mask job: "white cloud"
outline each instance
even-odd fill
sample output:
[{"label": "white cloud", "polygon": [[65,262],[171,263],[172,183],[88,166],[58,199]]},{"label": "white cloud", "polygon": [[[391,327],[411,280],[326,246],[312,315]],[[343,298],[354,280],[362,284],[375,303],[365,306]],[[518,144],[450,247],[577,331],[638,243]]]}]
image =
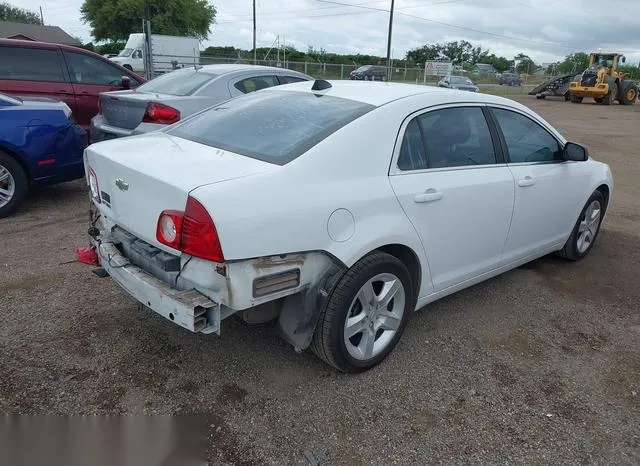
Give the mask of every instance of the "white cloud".
[{"label": "white cloud", "polygon": [[[541,3],[537,0],[396,0],[392,46],[394,57],[403,57],[407,50],[424,44],[454,40],[466,40],[509,58],[520,52],[528,54],[537,62],[548,62],[560,59],[569,52],[601,48],[622,51],[632,63],[640,61],[640,22],[637,15],[637,0],[608,0],[604,9],[601,0],[583,0],[577,2],[552,1]],[[308,46],[323,48],[329,52],[386,55],[388,13],[336,5],[315,0],[257,0],[258,46],[269,47],[278,35],[303,51]],[[212,0],[218,11],[217,24],[213,25],[211,37],[204,45],[230,45],[246,49],[252,47],[252,0]],[[43,6],[45,23],[59,26],[69,33],[91,41],[89,28],[80,21],[81,0],[57,0]],[[334,0],[340,3],[358,4],[364,7],[387,9],[391,0]],[[8,0],[14,5],[36,11],[43,2],[39,0]]]}]

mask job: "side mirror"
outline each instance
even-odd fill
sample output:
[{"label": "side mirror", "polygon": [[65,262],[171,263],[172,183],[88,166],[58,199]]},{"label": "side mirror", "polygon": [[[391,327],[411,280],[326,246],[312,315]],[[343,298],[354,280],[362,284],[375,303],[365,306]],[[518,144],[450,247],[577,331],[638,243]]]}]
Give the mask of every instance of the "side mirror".
[{"label": "side mirror", "polygon": [[131,81],[129,77],[127,76],[122,76],[121,79],[121,86],[123,90],[129,90],[130,88],[130,83]]},{"label": "side mirror", "polygon": [[587,161],[589,156],[588,151],[585,147],[575,143],[567,142],[564,148],[563,155],[565,160],[570,161]]}]

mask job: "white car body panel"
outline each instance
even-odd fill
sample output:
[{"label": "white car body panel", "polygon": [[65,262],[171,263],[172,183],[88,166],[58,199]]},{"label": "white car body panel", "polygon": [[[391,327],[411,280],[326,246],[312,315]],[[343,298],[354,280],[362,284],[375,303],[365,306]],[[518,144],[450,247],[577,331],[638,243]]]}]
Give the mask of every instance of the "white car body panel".
[{"label": "white car body panel", "polygon": [[[160,133],[98,143],[86,149],[86,167],[95,170],[101,191],[109,186],[112,206],[97,204],[107,230],[116,224],[158,249],[182,256],[180,276],[175,287],[196,290],[220,306],[213,321],[232,313],[316,288],[326,296],[323,279],[332,270],[349,268],[372,250],[396,244],[408,248],[419,262],[416,308],[558,249],[565,243],[586,200],[602,184],[613,194],[613,182],[608,165],[593,160],[547,164],[507,164],[402,172],[396,166],[405,120],[417,112],[448,105],[467,104],[504,106],[526,114],[547,128],[563,144],[567,141],[549,124],[522,105],[494,96],[427,87],[341,81],[322,93],[369,103],[379,107],[346,125],[291,162],[280,166]],[[220,264],[186,256],[159,243],[154,236],[159,214],[164,209],[183,209],[189,195],[206,207],[216,226],[226,263]],[[251,288],[256,279],[299,268],[301,281],[294,287],[263,298],[252,297]],[[311,92],[309,82],[262,90],[257,92]],[[431,187],[443,195],[432,202],[416,202]],[[518,181],[530,176],[536,183],[520,187]],[[115,186],[119,178],[130,185],[124,192]],[[165,306],[158,312],[166,317],[170,312]]]}]

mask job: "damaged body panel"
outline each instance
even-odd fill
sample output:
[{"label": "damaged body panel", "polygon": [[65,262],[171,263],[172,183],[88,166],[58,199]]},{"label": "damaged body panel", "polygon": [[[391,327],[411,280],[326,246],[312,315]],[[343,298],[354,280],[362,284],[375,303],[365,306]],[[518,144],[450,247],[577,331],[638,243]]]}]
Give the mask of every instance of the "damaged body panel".
[{"label": "damaged body panel", "polygon": [[308,347],[317,321],[330,290],[345,267],[337,260],[326,253],[318,252],[297,253],[218,264],[186,255],[176,256],[159,249],[105,219],[101,219],[96,225],[98,229],[93,231],[92,244],[96,249],[102,266],[119,285],[143,305],[175,323],[193,332],[220,334],[220,321],[243,310],[243,316],[249,323],[280,319],[280,327],[285,338],[298,350]]}]

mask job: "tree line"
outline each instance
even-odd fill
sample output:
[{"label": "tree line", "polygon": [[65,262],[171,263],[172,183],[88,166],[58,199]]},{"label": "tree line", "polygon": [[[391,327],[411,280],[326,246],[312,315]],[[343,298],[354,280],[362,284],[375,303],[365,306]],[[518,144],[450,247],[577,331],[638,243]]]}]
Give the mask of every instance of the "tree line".
[{"label": "tree line", "polygon": [[[90,26],[94,42],[84,43],[83,47],[102,54],[117,53],[123,48],[129,34],[142,31],[142,19],[145,14],[144,8],[145,0],[84,0],[81,9],[81,20]],[[478,64],[491,65],[498,72],[509,71],[532,74],[541,68],[528,54],[520,53],[512,58],[497,55],[465,40],[425,45],[409,50],[402,59],[393,59],[394,67],[423,67],[425,61],[440,60],[450,61],[460,70],[470,71]],[[216,8],[206,0],[148,0],[153,33],[186,36],[195,36],[202,40],[207,39],[215,22]],[[376,64],[386,65],[385,57],[363,54],[340,54],[309,46],[305,52],[290,46],[279,48],[280,58],[292,61],[352,65]],[[549,65],[544,71],[548,74],[560,74],[581,73],[588,65],[588,53],[576,52],[566,56],[563,60]],[[34,12],[16,7],[4,2],[0,4],[0,20],[36,24],[41,24],[40,16]],[[206,56],[243,60],[253,60],[253,50],[242,49],[230,46],[213,46],[206,49],[201,53]],[[275,59],[279,51],[272,47],[256,48],[258,60]],[[640,77],[640,68],[628,64],[620,67],[623,72]]]}]

